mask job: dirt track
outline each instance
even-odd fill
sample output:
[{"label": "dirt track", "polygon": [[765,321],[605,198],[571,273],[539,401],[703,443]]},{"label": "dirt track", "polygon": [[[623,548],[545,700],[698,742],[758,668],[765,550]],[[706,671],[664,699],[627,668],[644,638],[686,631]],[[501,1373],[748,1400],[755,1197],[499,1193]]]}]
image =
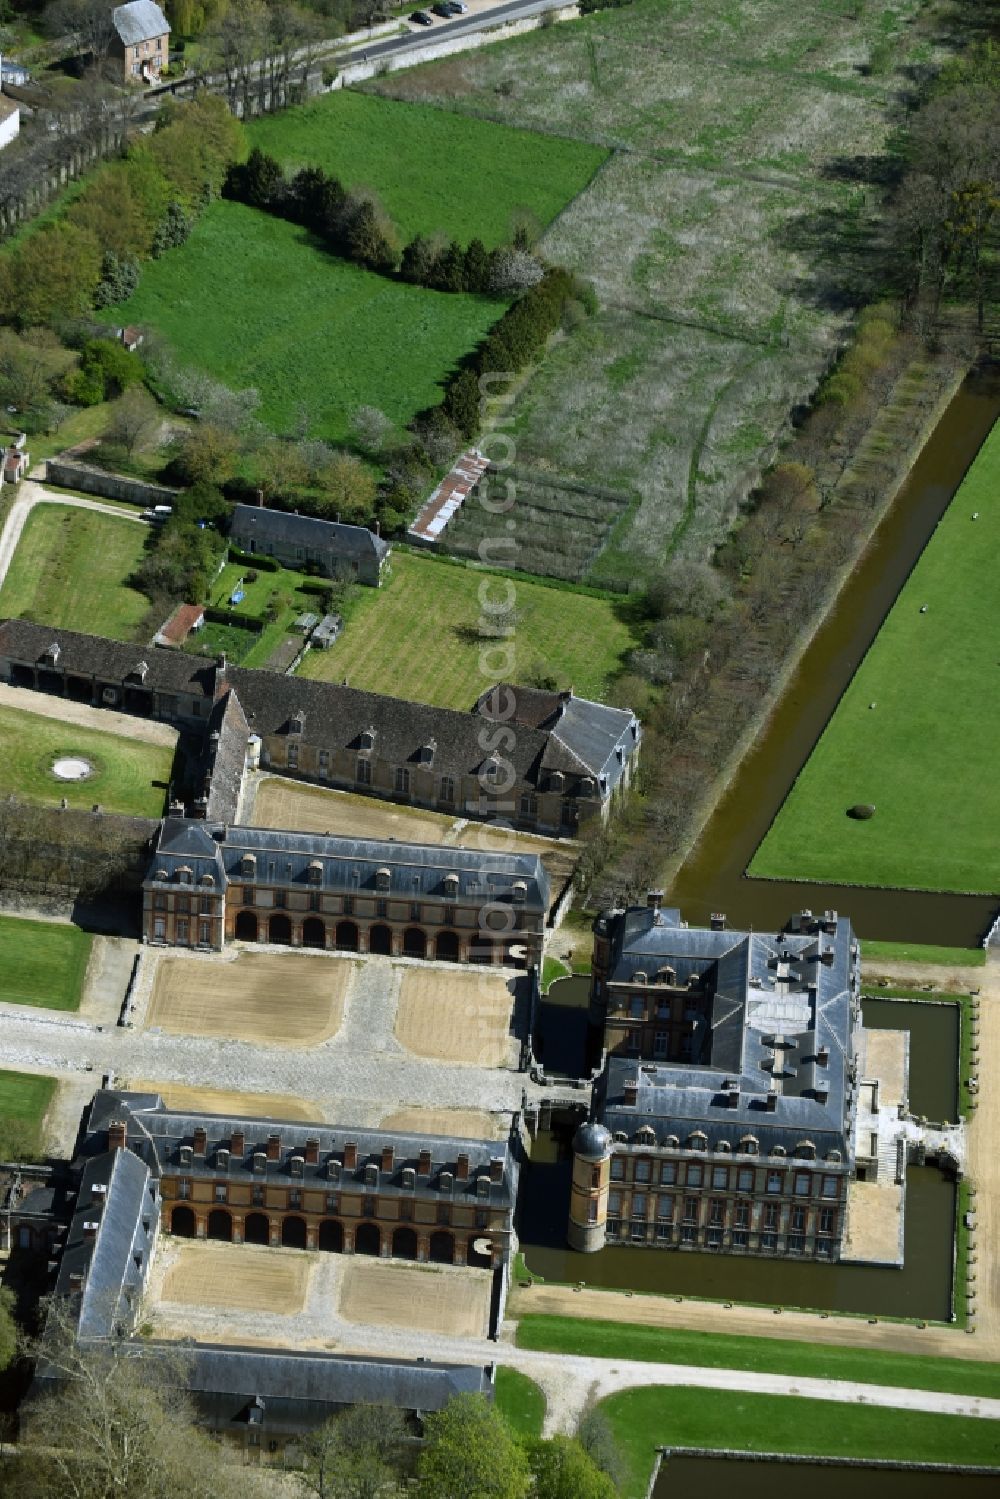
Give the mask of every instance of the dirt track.
[{"label": "dirt track", "polygon": [[158,1092],[169,1109],[306,1122],[322,1122],[323,1116],[320,1106],[290,1095],[233,1092],[204,1087],[146,1080],[131,1080],[128,1085],[132,1090]]},{"label": "dirt track", "polygon": [[510,1044],[509,1029],[514,997],[506,981],[481,970],[475,983],[468,972],[429,971],[414,969],[405,970],[400,987],[395,1030],[396,1039],[414,1055],[437,1060],[483,1066],[501,1066],[509,1060]]},{"label": "dirt track", "polygon": [[179,1035],[210,1037],[237,1037],[245,1041],[292,1046],[320,1042],[338,1033],[343,1018],[345,1001],[354,965],[301,954],[240,952],[236,958],[162,957],[159,961],[146,1014],[146,1026]]},{"label": "dirt track", "polygon": [[0,705],[82,727],[161,747],[173,748],[178,737],[176,730],[165,724],[155,723],[132,716],[75,702],[48,694],[0,683]]}]

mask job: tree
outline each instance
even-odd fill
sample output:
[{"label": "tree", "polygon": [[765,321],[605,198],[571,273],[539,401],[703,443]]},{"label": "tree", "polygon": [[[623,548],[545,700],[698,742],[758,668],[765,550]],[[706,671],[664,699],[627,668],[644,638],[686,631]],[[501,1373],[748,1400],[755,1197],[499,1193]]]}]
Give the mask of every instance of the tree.
[{"label": "tree", "polygon": [[502,1415],[483,1396],[469,1394],[455,1397],[443,1409],[427,1418],[425,1425],[426,1441],[418,1462],[417,1499],[526,1499],[531,1477],[526,1455],[514,1438]]},{"label": "tree", "polygon": [[373,475],[363,462],[353,455],[342,451],[335,451],[319,476],[319,482],[325,493],[317,508],[324,516],[331,517],[339,516],[345,521],[363,524],[372,515],[375,499],[375,483]]},{"label": "tree", "polygon": [[0,304],[9,310],[9,316],[21,328],[80,315],[90,305],[100,277],[101,249],[92,232],[65,221],[46,225],[23,241],[0,261]]},{"label": "tree", "polygon": [[47,329],[37,328],[20,335],[9,329],[0,329],[0,405],[16,407],[19,412],[30,413],[43,409],[49,402],[55,382],[65,376],[74,361],[72,352],[63,347],[58,338]]},{"label": "tree", "polygon": [[599,1469],[606,1474],[617,1488],[622,1488],[625,1478],[625,1467],[610,1422],[602,1410],[595,1407],[585,1414],[579,1425],[577,1436],[580,1443]]},{"label": "tree", "polygon": [[492,295],[508,296],[537,285],[542,279],[544,272],[540,261],[526,250],[517,248],[501,248],[490,253],[485,289]]},{"label": "tree", "polygon": [[221,1449],[194,1425],[192,1409],[184,1395],[184,1359],[136,1350],[134,1343],[116,1339],[83,1347],[76,1341],[69,1314],[55,1303],[43,1337],[29,1351],[54,1378],[55,1391],[39,1396],[25,1411],[18,1451],[18,1493],[32,1499],[173,1499],[182,1494],[193,1499],[237,1499],[260,1492],[255,1477],[247,1469],[228,1466]]},{"label": "tree", "polygon": [[535,1482],[532,1499],[615,1499],[619,1491],[608,1475],[602,1471],[579,1441],[564,1435],[558,1435],[548,1440],[536,1440],[529,1445],[528,1457]]},{"label": "tree", "polygon": [[190,484],[207,483],[224,484],[235,474],[239,453],[238,444],[234,434],[209,422],[198,422],[182,437],[174,465],[185,482]]},{"label": "tree", "polygon": [[407,1434],[404,1418],[396,1407],[375,1405],[358,1405],[329,1420],[309,1437],[304,1445],[305,1465],[301,1476],[306,1488],[321,1499],[386,1499],[401,1492],[398,1481],[397,1465]]},{"label": "tree", "polygon": [[116,405],[104,435],[107,441],[122,447],[130,457],[144,440],[148,439],[159,425],[159,407],[142,385],[134,385],[125,391]]},{"label": "tree", "polygon": [[369,405],[360,405],[351,412],[351,425],[358,444],[367,452],[374,455],[381,451],[393,427],[391,419],[379,408]]},{"label": "tree", "polygon": [[9,1287],[1,1287],[0,1292],[0,1370],[7,1368],[13,1360],[17,1351],[17,1328],[14,1320],[15,1298],[13,1290]]}]

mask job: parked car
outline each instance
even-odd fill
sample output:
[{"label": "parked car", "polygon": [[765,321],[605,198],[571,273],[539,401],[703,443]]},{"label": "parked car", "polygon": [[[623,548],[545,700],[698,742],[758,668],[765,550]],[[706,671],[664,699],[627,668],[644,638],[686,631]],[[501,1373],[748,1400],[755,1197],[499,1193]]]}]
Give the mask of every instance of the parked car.
[{"label": "parked car", "polygon": [[446,19],[450,19],[452,15],[451,7],[443,0],[440,0],[432,6],[433,13]]},{"label": "parked car", "polygon": [[424,26],[429,26],[433,25],[433,18],[426,11],[420,10],[416,10],[410,15],[410,20],[417,25]]}]

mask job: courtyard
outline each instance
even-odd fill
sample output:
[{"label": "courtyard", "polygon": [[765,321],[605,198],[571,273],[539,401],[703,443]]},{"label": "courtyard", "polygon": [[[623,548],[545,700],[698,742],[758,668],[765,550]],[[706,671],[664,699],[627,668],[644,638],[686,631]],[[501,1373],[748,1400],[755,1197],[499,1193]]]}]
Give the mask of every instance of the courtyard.
[{"label": "courtyard", "polygon": [[157,965],[145,1017],[146,1027],[181,1035],[208,1037],[238,1037],[246,1041],[271,1046],[299,1046],[324,1042],[338,1033],[355,965],[299,953],[260,953],[241,951],[233,957],[215,958],[196,956],[161,957]]}]

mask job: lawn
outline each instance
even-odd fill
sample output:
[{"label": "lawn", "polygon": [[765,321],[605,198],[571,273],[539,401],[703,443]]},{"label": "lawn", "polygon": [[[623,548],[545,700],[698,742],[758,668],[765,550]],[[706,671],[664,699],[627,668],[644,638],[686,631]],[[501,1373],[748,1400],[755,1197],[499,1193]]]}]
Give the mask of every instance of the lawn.
[{"label": "lawn", "polygon": [[[1000,695],[997,691],[997,577],[1000,570],[1000,424],[988,438],[915,567],[750,866],[751,876],[982,894],[1000,891],[1000,783],[996,775],[996,746],[1000,732]],[[870,820],[852,820],[847,810],[859,802],[876,807]]]},{"label": "lawn", "polygon": [[256,388],[261,396],[260,417],[282,435],[304,428],[312,435],[337,440],[347,436],[351,411],[361,403],[378,407],[399,425],[441,398],[440,381],[498,318],[503,305],[487,298],[433,292],[377,275],[325,253],[300,227],[229,201],[212,203],[184,245],[146,266],[135,295],[106,314],[109,322],[151,325],[167,339],[181,362],[201,369],[235,389]]},{"label": "lawn", "polygon": [[[542,236],[541,252],[594,282],[602,312],[553,349],[516,398],[514,415],[520,499],[540,540],[521,559],[525,570],[620,585],[655,571],[667,556],[699,564],[717,544],[763,464],[771,462],[793,406],[808,399],[843,335],[857,285],[844,289],[843,277],[869,239],[864,193],[848,164],[885,151],[900,74],[932,50],[933,9],[918,0],[837,0],[798,9],[774,0],[736,6],[726,0],[636,0],[629,4],[374,80],[368,87],[384,96],[436,107],[457,128],[471,116],[612,148],[614,154]],[[463,520],[453,541],[474,551],[476,537]]]},{"label": "lawn", "polygon": [[954,948],[912,943],[902,943],[862,939],[861,948],[863,964],[867,965],[879,962],[888,963],[921,963],[962,967],[975,967],[984,966],[986,962],[986,951],[981,948]]},{"label": "lawn", "polygon": [[520,1347],[583,1357],[636,1360],[841,1380],[1000,1398],[1000,1364],[955,1358],[900,1355],[869,1348],[836,1346],[803,1341],[661,1329],[648,1326],[533,1314],[519,1318],[516,1343]]},{"label": "lawn", "polygon": [[[572,686],[577,695],[604,700],[610,680],[634,641],[630,626],[617,615],[615,601],[521,579],[511,586],[507,579],[419,554],[394,551],[391,578],[380,590],[359,588],[350,604],[343,635],[330,650],[309,652],[300,673],[329,680],[349,679],[353,686],[441,706],[467,709],[498,676],[529,683],[537,672],[550,673],[561,689]],[[510,586],[516,588],[512,640],[516,666],[503,670],[495,618],[480,623],[480,590],[486,585],[486,600],[505,601]]]},{"label": "lawn", "polygon": [[609,1420],[627,1468],[624,1499],[645,1499],[656,1447],[665,1446],[772,1452],[904,1462],[1000,1466],[1000,1421],[808,1400],[798,1397],[767,1396],[685,1387],[650,1386],[628,1390],[603,1400],[597,1407]]},{"label": "lawn", "polygon": [[[55,806],[63,796],[71,807],[88,808],[98,802],[106,811],[154,818],[162,815],[173,759],[173,750],[65,723],[18,709],[0,707],[0,796],[10,795]],[[52,763],[61,756],[80,756],[90,761],[95,771],[88,779],[79,782],[59,781],[51,772]]]},{"label": "lawn", "polygon": [[541,1436],[546,1404],[544,1393],[535,1382],[515,1369],[500,1365],[496,1372],[496,1405],[519,1438],[535,1438]]},{"label": "lawn", "polygon": [[149,599],[125,582],[142,560],[149,528],[133,519],[116,519],[94,511],[47,503],[36,506],[27,519],[8,576],[0,592],[0,617],[21,617],[124,641],[133,639],[149,608]]},{"label": "lawn", "polygon": [[288,169],[317,164],[339,177],[347,187],[373,187],[406,240],[417,233],[440,233],[465,243],[478,236],[489,248],[510,239],[513,215],[525,210],[539,226],[546,227],[587,184],[609,153],[588,143],[518,129],[471,117],[451,117],[428,105],[409,105],[343,89],[294,108],[248,123],[250,142],[278,158]]},{"label": "lawn", "polygon": [[0,916],[0,1001],[63,1010],[76,1010],[79,1006],[82,988],[92,945],[92,937],[73,925]]},{"label": "lawn", "polygon": [[[266,667],[271,656],[288,636],[294,634],[294,620],[307,611],[322,616],[324,612],[321,598],[314,592],[302,592],[303,585],[314,588],[323,580],[283,568],[273,572],[258,569],[256,578],[248,582],[248,575],[256,570],[246,562],[228,562],[212,586],[208,602],[214,607],[231,609],[236,617],[245,616],[249,625],[209,622],[188,640],[188,648],[196,654],[209,654],[224,651],[236,663],[253,667]],[[257,632],[250,629],[249,620],[262,618],[268,620],[262,631]],[[239,586],[245,596],[235,607],[230,601]]]},{"label": "lawn", "polygon": [[0,1071],[0,1151],[13,1157],[38,1154],[41,1142],[41,1126],[55,1090],[57,1082],[54,1078],[12,1071]]}]

